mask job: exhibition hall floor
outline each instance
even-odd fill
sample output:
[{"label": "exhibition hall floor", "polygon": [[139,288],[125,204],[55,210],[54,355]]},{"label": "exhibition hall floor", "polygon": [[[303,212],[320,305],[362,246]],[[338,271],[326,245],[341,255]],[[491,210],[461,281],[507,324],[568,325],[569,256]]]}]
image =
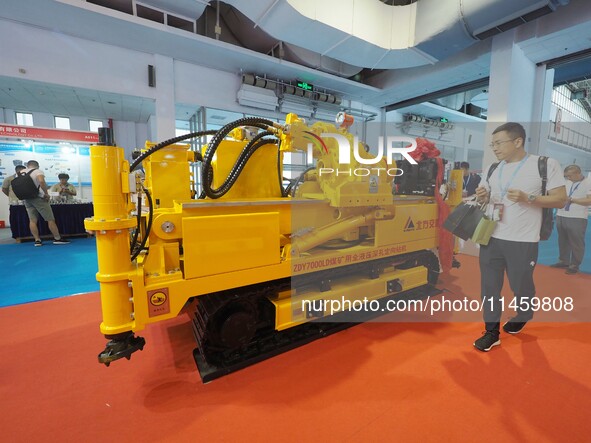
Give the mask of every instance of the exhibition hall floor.
[{"label": "exhibition hall floor", "polygon": [[[540,266],[536,270],[537,287],[545,294],[572,298],[579,312],[576,322],[532,322],[517,336],[501,335],[502,345],[485,354],[474,350],[472,343],[482,330],[482,324],[454,321],[449,315],[429,318],[427,313],[407,317],[390,314],[387,322],[361,324],[204,385],[200,381],[191,353],[195,346],[187,314],[149,327],[140,334],[146,338],[146,348],[128,360],[117,361],[107,368],[98,364],[97,355],[106,344],[98,329],[101,313],[99,294],[95,293],[0,308],[0,346],[2,377],[0,392],[0,428],[5,442],[104,442],[285,441],[290,442],[313,441],[331,442],[356,441],[522,441],[582,442],[590,440],[591,422],[588,417],[591,406],[591,324],[586,320],[591,314],[591,275],[565,276],[561,270]],[[462,267],[442,277],[440,287],[447,290],[441,296],[477,298],[479,291],[479,271],[475,257],[461,256]]]},{"label": "exhibition hall floor", "polygon": [[[17,243],[10,236],[10,229],[0,229],[0,281],[10,283],[0,286],[0,307],[85,293],[99,290],[99,285],[95,278],[97,267],[96,242],[94,238],[71,238],[71,245],[56,246],[46,239],[43,247],[35,248],[32,242]],[[539,264],[550,265],[558,260],[558,242],[556,229],[550,239],[539,243]],[[580,268],[581,273],[591,274],[591,246],[588,245],[583,263]],[[586,244],[591,245],[591,228],[586,231]]]}]

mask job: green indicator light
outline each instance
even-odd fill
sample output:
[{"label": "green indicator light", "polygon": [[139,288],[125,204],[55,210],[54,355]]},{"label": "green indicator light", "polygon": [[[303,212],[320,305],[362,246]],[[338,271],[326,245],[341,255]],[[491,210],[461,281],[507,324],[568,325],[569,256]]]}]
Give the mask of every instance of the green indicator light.
[{"label": "green indicator light", "polygon": [[297,85],[297,87],[304,90],[313,91],[314,88],[313,85],[306,82],[299,82],[298,80]]}]

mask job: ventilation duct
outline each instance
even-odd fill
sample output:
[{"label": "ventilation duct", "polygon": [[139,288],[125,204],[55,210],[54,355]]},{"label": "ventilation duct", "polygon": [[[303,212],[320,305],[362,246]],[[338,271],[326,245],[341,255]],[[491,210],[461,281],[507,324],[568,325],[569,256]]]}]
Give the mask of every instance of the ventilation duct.
[{"label": "ventilation duct", "polygon": [[526,13],[524,13],[512,19],[506,19],[502,22],[492,26],[488,24],[479,29],[474,30],[474,37],[480,40],[486,39],[490,37],[531,21],[555,11],[558,5],[566,5],[570,0],[552,0],[547,2],[543,2],[538,8]]},{"label": "ventilation duct", "polygon": [[444,97],[433,100],[432,102],[441,106],[458,111],[463,108],[465,104],[471,103],[472,98],[480,94],[487,89],[482,89],[474,90],[458,93]]},{"label": "ventilation duct", "polygon": [[361,72],[362,67],[349,64],[336,59],[319,54],[310,50],[305,49],[292,44],[283,43],[284,58],[289,61],[305,66],[335,75],[343,77],[351,77]]},{"label": "ventilation duct", "polygon": [[[240,45],[252,50],[295,63],[335,75],[348,78],[360,72],[362,67],[354,66],[332,58],[297,46],[292,44],[288,44],[271,36],[258,26],[248,17],[232,6],[222,2],[219,6],[220,15],[223,21],[222,27],[231,32],[222,32],[220,39],[236,45]],[[204,13],[205,21],[215,22],[215,16],[212,10],[218,6],[214,4]],[[208,31],[205,35],[212,36]]]},{"label": "ventilation duct", "polygon": [[[450,2],[442,2],[438,0],[421,0],[417,5],[416,34],[417,48],[438,59],[444,58],[471,45],[476,40],[483,40],[538,18],[554,11],[560,5],[567,5],[570,0],[513,0],[509,1],[495,0],[456,0],[454,6],[450,8]],[[434,27],[433,23],[445,23],[445,27]]]},{"label": "ventilation duct", "polygon": [[353,0],[344,3],[339,0],[324,0],[320,2],[305,0],[226,0],[226,2],[242,12],[259,27],[276,39],[343,62],[355,66],[384,69],[408,68],[433,63],[463,50],[478,40],[529,21],[555,10],[557,6],[567,4],[569,0],[421,0],[406,6],[390,6],[377,1]]}]

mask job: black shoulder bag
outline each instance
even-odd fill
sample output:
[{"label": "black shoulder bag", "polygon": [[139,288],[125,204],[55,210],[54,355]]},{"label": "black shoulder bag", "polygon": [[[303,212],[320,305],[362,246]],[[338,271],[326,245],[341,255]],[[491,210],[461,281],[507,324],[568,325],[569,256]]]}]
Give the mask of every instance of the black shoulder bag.
[{"label": "black shoulder bag", "polygon": [[[548,240],[552,234],[554,223],[554,212],[552,208],[542,208],[543,213],[542,218],[542,223],[540,231],[540,240]],[[538,168],[540,176],[542,179],[542,196],[547,195],[547,167],[548,157],[540,156],[538,160]]]},{"label": "black shoulder bag", "polygon": [[30,175],[35,169],[33,169],[25,174],[21,173],[16,177],[12,180],[11,185],[13,191],[19,200],[33,199],[39,196],[39,186],[35,185],[33,180]]}]

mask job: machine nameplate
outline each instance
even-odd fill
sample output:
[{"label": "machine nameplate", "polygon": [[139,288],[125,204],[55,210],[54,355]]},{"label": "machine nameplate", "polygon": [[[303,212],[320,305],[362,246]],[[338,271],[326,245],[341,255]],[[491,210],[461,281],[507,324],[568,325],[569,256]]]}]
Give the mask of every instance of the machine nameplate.
[{"label": "machine nameplate", "polygon": [[161,289],[151,290],[147,292],[148,303],[149,317],[153,317],[170,313],[170,307],[169,292],[168,288],[159,288]]}]

